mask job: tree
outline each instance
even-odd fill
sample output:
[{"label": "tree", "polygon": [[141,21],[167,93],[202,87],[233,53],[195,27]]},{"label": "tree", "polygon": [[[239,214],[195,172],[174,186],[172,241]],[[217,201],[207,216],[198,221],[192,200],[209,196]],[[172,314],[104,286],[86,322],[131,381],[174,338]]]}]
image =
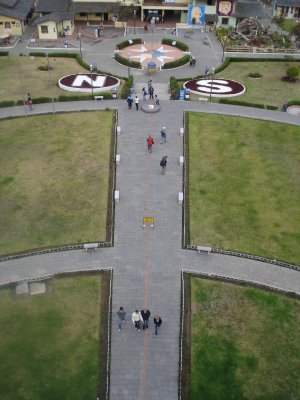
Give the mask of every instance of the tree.
[{"label": "tree", "polygon": [[287,77],[292,81],[296,79],[299,74],[299,68],[296,66],[291,66],[287,69],[286,73]]}]

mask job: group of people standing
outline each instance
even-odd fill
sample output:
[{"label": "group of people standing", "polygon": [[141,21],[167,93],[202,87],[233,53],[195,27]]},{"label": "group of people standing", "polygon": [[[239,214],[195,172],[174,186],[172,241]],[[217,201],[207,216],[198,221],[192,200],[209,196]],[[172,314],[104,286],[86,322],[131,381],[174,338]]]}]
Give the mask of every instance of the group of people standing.
[{"label": "group of people standing", "polygon": [[[151,312],[146,308],[145,308],[140,311],[137,308],[132,314],[132,321],[136,330],[140,333],[141,329],[145,330],[149,328]],[[122,326],[125,322],[126,318],[126,313],[123,307],[120,307],[117,313],[118,323],[118,330],[121,331],[122,327]],[[159,315],[155,315],[153,319],[154,329],[154,337],[157,337],[159,329],[162,324],[162,320],[160,316]]]}]

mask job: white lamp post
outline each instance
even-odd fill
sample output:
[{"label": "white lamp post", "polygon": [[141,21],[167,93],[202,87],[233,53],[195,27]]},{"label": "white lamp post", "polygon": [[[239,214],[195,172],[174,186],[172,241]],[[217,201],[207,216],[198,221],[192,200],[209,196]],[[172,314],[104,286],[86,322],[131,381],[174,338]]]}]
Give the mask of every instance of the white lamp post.
[{"label": "white lamp post", "polygon": [[210,103],[212,100],[212,89],[214,74],[215,69],[216,68],[212,67],[211,72],[211,85],[210,90],[211,88],[210,93]]},{"label": "white lamp post", "polygon": [[80,57],[82,60],[82,45],[81,38],[81,34],[79,31],[78,36],[80,48]]},{"label": "white lamp post", "polygon": [[91,83],[92,95],[93,97],[93,65],[90,65],[91,77]]},{"label": "white lamp post", "polygon": [[136,34],[136,9],[133,10],[134,14],[134,34]]}]

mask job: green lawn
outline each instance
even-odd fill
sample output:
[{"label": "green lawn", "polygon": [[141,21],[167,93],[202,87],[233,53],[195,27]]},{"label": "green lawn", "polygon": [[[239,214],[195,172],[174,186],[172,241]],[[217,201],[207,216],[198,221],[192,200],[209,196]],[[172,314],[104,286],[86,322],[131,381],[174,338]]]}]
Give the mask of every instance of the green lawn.
[{"label": "green lawn", "polygon": [[190,243],[201,244],[255,254],[300,264],[300,179],[299,175],[300,165],[300,142],[299,127],[266,122],[243,118],[189,113],[189,198],[190,220]]},{"label": "green lawn", "polygon": [[[246,92],[242,95],[233,99],[280,107],[285,100],[300,100],[300,79],[295,83],[289,83],[281,81],[282,77],[286,76],[286,71],[289,66],[297,64],[287,62],[231,62],[228,68],[216,75],[219,78],[223,78],[232,79],[242,84],[246,87]],[[248,78],[248,73],[254,73],[257,72],[261,74],[263,78],[257,79],[252,79]]]},{"label": "green lawn", "polygon": [[192,278],[191,283],[192,290],[191,339],[191,376],[189,400],[197,400],[201,399],[210,400],[299,400],[300,386],[299,372],[300,340],[299,328],[300,320],[300,305],[299,300],[291,299],[281,295],[235,285]]},{"label": "green lawn", "polygon": [[0,254],[40,247],[99,240],[103,242],[106,238],[110,151],[113,116],[113,112],[84,112],[31,117],[0,121]]},{"label": "green lawn", "polygon": [[101,307],[101,276],[74,277],[61,279],[54,279],[48,282],[48,290],[46,294],[32,296],[26,295],[16,297],[12,289],[0,289],[0,377],[0,386],[1,400],[63,400],[72,400],[95,399],[99,382],[99,352],[101,344],[99,340],[100,313]]},{"label": "green lawn", "polygon": [[294,21],[290,21],[286,20],[280,24],[280,28],[288,32],[292,32],[291,31],[295,26],[297,26],[297,22]]},{"label": "green lawn", "polygon": [[8,57],[0,57],[0,101],[9,100],[18,100],[27,99],[27,92],[29,92],[33,98],[38,97],[57,97],[60,95],[66,95],[70,94],[57,86],[58,79],[69,74],[87,72],[84,68],[80,66],[76,60],[71,58],[49,58],[49,65],[53,68],[50,72],[37,70],[39,66],[48,64],[46,57],[36,57],[32,60],[28,57],[18,57],[10,56]]}]

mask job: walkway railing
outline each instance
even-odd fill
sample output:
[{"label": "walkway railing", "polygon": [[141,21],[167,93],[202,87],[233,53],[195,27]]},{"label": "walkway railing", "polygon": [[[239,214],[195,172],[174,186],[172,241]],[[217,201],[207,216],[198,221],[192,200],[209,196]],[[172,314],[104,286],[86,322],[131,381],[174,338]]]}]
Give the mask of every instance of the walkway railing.
[{"label": "walkway railing", "polygon": [[268,48],[248,47],[225,47],[224,50],[225,53],[241,53],[262,54],[279,54],[296,55],[300,55],[300,49],[296,49],[276,48]]}]

